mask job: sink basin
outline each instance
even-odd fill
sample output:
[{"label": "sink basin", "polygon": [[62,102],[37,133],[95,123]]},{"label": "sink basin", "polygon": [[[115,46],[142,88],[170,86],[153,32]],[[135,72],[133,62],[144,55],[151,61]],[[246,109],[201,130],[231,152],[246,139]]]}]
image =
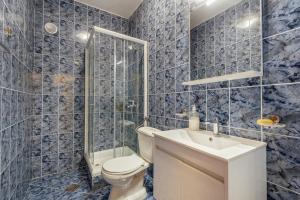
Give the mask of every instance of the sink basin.
[{"label": "sink basin", "polygon": [[222,149],[234,146],[240,144],[240,142],[232,140],[228,138],[222,137],[215,137],[205,131],[201,131],[203,132],[198,133],[200,132],[194,133],[196,132],[187,132],[191,140],[196,143],[200,145],[201,145],[216,149]]},{"label": "sink basin", "polygon": [[260,148],[266,146],[266,144],[262,142],[248,139],[244,138],[226,135],[222,135],[221,137],[215,137],[211,131],[202,130],[198,131],[191,131],[188,129],[175,129],[173,130],[163,131],[155,133],[155,137],[157,137],[169,140],[200,152],[225,160],[229,160],[235,158],[244,154]]},{"label": "sink basin", "polygon": [[230,147],[240,144],[240,142],[233,140],[228,137],[215,137],[211,132],[207,131],[190,131],[186,129],[175,129],[177,130],[172,130],[168,132],[172,132],[174,138],[182,140],[186,140],[186,141],[195,143],[200,145],[218,150],[219,150]]}]

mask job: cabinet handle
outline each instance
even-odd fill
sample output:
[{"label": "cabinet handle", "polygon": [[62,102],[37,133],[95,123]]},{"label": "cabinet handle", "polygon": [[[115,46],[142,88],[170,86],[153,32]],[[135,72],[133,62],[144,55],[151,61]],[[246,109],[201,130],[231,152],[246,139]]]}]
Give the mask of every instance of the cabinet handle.
[{"label": "cabinet handle", "polygon": [[167,154],[178,161],[186,165],[187,165],[195,170],[196,170],[214,179],[215,179],[220,182],[224,184],[224,177],[221,176],[204,168],[199,166],[196,164],[178,156],[171,152],[156,145],[156,149],[157,149]]}]

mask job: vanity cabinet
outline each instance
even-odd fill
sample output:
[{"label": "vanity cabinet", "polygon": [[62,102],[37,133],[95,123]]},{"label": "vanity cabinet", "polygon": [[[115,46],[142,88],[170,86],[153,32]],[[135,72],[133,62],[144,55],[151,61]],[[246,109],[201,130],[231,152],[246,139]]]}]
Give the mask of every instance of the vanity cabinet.
[{"label": "vanity cabinet", "polygon": [[189,148],[185,146],[163,138],[155,137],[154,160],[154,197],[158,200],[266,200],[266,184],[265,165],[259,161],[265,160],[265,147],[258,150],[229,161],[223,160]]}]

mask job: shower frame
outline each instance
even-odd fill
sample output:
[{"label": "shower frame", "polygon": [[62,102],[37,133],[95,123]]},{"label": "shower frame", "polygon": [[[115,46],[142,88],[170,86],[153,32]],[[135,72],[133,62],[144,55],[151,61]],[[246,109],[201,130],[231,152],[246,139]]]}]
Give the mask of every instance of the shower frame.
[{"label": "shower frame", "polygon": [[[143,94],[144,98],[144,118],[143,122],[144,126],[148,125],[147,118],[148,120],[148,42],[143,40],[132,37],[116,32],[105,29],[100,27],[94,26],[89,34],[89,38],[86,45],[85,50],[85,118],[85,122],[84,145],[84,157],[88,165],[92,177],[102,175],[97,173],[100,170],[94,170],[98,166],[93,166],[94,164],[90,159],[89,144],[88,140],[89,138],[89,88],[89,82],[90,76],[89,78],[90,70],[90,51],[89,53],[90,44],[94,37],[95,33],[100,33],[114,37],[120,39],[124,41],[128,41],[140,44],[144,46],[144,70],[143,68],[144,74],[144,90]],[[116,134],[116,129],[114,127],[114,138]],[[116,62],[114,62],[114,67],[116,67]],[[113,148],[115,149],[115,144]],[[94,63],[94,57],[93,60]],[[115,101],[114,104],[115,107]],[[115,122],[114,125],[115,127]]]}]

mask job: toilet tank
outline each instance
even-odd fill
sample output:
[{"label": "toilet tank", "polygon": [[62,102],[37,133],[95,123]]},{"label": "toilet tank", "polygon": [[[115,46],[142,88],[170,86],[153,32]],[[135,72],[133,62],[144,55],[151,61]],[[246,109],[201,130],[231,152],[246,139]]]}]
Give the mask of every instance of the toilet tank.
[{"label": "toilet tank", "polygon": [[155,128],[149,127],[142,127],[137,130],[138,135],[139,149],[141,157],[145,159],[147,162],[152,163],[152,154],[154,147],[154,134],[155,132],[159,132],[160,130]]}]

